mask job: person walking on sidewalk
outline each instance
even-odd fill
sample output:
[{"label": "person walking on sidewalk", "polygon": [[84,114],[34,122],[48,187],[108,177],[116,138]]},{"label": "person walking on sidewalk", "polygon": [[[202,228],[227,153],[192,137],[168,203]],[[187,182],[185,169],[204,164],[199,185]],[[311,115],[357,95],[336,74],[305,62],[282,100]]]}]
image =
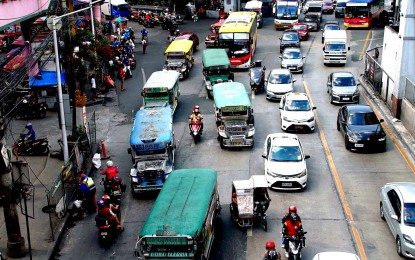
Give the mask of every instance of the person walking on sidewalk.
[{"label": "person walking on sidewalk", "polygon": [[124,83],[125,75],[124,66],[122,63],[119,68],[119,78],[121,82],[121,91],[124,91],[125,90]]},{"label": "person walking on sidewalk", "polygon": [[96,86],[96,82],[94,76],[92,76],[91,79],[90,84],[91,82],[91,99],[92,101],[96,101],[97,90]]},{"label": "person walking on sidewalk", "polygon": [[146,39],[143,39],[142,42],[143,50],[143,54],[145,54],[147,46],[148,46],[148,43]]},{"label": "person walking on sidewalk", "polygon": [[79,188],[81,193],[82,193],[86,201],[86,208],[89,213],[95,213],[97,205],[96,204],[96,187],[92,178],[85,175],[86,174],[81,174],[81,183]]}]

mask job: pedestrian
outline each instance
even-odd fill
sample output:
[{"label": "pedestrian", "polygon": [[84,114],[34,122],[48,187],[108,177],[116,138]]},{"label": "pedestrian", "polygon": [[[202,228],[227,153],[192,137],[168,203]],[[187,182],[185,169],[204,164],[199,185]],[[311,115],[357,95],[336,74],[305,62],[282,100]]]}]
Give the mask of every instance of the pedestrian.
[{"label": "pedestrian", "polygon": [[121,41],[121,27],[119,23],[117,23],[117,40],[120,41]]},{"label": "pedestrian", "polygon": [[86,208],[89,213],[95,213],[97,205],[96,204],[96,187],[92,178],[85,175],[86,174],[81,174],[81,182],[79,187],[80,191],[84,197],[85,199],[86,204]]},{"label": "pedestrian", "polygon": [[92,95],[91,99],[92,101],[96,101],[96,97],[97,91],[95,78],[93,77],[91,77],[91,89]]},{"label": "pedestrian", "polygon": [[125,91],[124,83],[125,75],[125,69],[124,71],[125,67],[124,64],[121,64],[119,68],[119,76],[121,83],[121,91]]},{"label": "pedestrian", "polygon": [[148,43],[146,39],[143,39],[142,42],[143,50],[143,54],[145,54],[147,46],[148,46]]}]

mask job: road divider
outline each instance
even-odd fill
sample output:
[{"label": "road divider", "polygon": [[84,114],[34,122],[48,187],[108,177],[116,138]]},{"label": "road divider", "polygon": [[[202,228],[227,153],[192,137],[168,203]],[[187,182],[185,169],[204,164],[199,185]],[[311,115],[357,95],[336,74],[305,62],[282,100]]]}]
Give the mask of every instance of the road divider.
[{"label": "road divider", "polygon": [[[320,122],[317,113],[314,109],[315,122],[316,121],[319,131],[320,136],[325,153],[337,190],[339,196],[348,222],[350,226],[359,254],[362,260],[367,260],[367,258],[361,238],[357,228],[355,224],[351,210],[347,201],[343,187],[341,182],[332,156]],[[313,106],[314,106],[306,81],[303,81],[304,88]]]}]

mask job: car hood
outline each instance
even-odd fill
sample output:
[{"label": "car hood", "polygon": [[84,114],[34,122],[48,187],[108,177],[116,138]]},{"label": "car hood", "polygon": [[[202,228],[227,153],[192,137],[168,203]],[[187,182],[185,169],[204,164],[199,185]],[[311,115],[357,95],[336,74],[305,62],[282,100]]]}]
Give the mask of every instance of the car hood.
[{"label": "car hood", "polygon": [[333,86],[332,91],[333,89],[333,92],[340,94],[352,94],[357,90],[357,86],[338,87],[334,86]]},{"label": "car hood", "polygon": [[288,92],[293,91],[293,88],[292,83],[284,84],[278,84],[268,83],[266,88],[267,88],[268,91],[275,92],[285,93]]},{"label": "car hood", "polygon": [[376,124],[374,125],[348,125],[348,129],[350,133],[357,137],[361,140],[369,140],[375,133],[377,128],[377,134],[381,136],[385,136],[385,134],[382,127]]},{"label": "car hood", "polygon": [[304,160],[299,162],[284,162],[268,161],[268,159],[265,163],[265,168],[273,173],[278,174],[285,175],[289,176],[298,174],[302,172],[302,171],[306,169],[306,164]]},{"label": "car hood", "polygon": [[294,41],[285,40],[281,41],[281,45],[286,45],[291,44],[289,45],[294,44],[298,44],[298,41]]},{"label": "car hood", "polygon": [[295,120],[299,121],[303,120],[307,120],[314,116],[314,114],[312,110],[308,111],[281,111],[281,116],[285,116],[289,118],[291,120]]},{"label": "car hood", "polygon": [[301,64],[302,59],[283,59],[282,62],[282,64],[289,65],[294,65],[294,66],[299,64],[300,62]]}]

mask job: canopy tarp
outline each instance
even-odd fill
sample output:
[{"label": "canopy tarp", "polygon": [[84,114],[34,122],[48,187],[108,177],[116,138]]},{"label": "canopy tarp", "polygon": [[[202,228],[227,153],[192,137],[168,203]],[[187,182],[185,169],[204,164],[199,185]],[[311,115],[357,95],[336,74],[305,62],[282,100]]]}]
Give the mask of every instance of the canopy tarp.
[{"label": "canopy tarp", "polygon": [[[30,77],[30,87],[39,87],[52,86],[56,86],[57,84],[57,80],[56,71],[43,71],[40,73],[41,77],[40,80],[33,76]],[[61,84],[65,84],[65,72],[61,72]]]}]

